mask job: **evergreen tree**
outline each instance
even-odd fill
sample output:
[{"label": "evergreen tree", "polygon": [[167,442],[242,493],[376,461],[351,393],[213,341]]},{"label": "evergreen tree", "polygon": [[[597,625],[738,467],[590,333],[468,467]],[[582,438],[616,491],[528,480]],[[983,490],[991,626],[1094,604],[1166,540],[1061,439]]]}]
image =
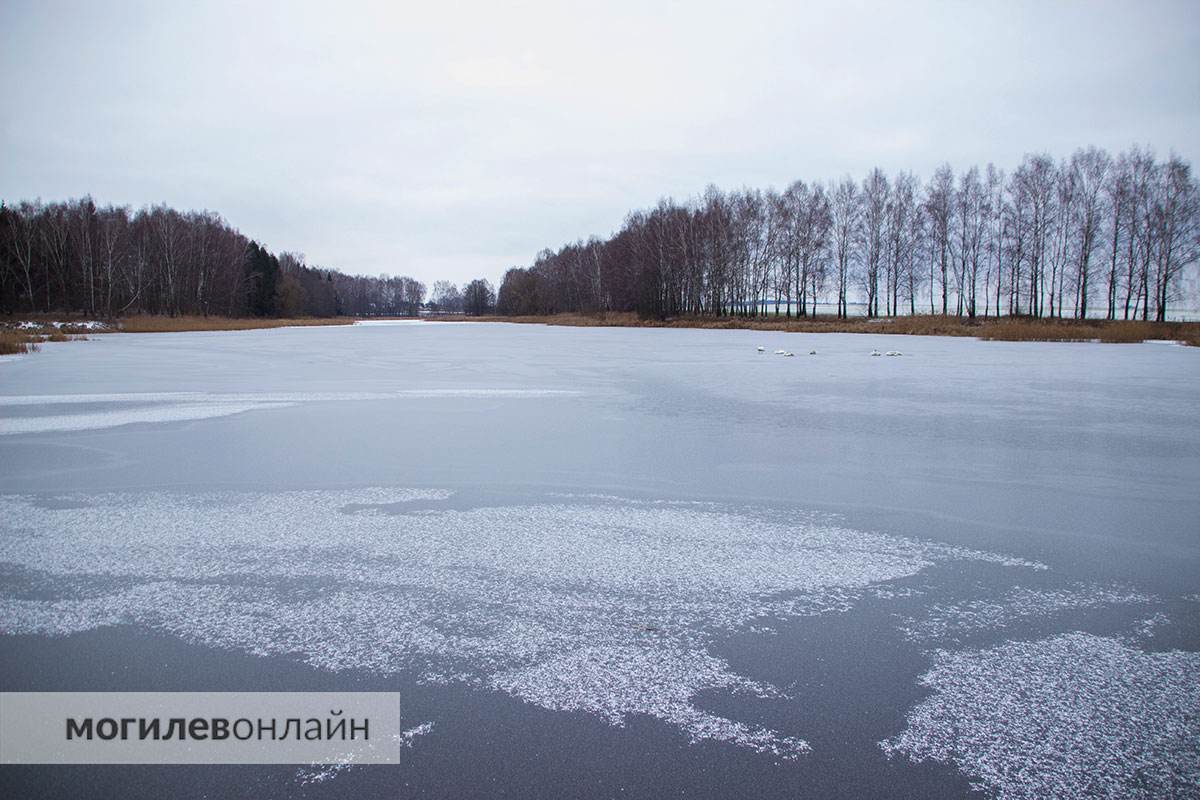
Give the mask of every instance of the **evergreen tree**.
[{"label": "evergreen tree", "polygon": [[268,317],[277,315],[279,310],[278,290],[279,286],[280,270],[278,259],[255,242],[251,242],[247,252],[246,266],[247,288],[247,306],[249,313],[255,316]]}]

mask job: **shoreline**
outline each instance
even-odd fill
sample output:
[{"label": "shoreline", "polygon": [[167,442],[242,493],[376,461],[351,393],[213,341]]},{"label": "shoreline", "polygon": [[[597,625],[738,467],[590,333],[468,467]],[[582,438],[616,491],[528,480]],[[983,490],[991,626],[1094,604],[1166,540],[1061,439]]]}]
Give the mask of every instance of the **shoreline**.
[{"label": "shoreline", "polygon": [[145,333],[211,331],[236,331],[296,327],[353,325],[358,317],[244,318],[213,316],[166,316],[140,315],[112,320],[93,319],[64,314],[39,313],[13,317],[0,321],[0,356],[37,352],[41,343],[77,340],[86,340],[88,336],[118,333]]},{"label": "shoreline", "polygon": [[259,330],[287,327],[345,326],[361,321],[396,319],[437,322],[495,322],[574,327],[679,328],[820,334],[829,333],[967,337],[993,341],[1140,343],[1148,341],[1174,341],[1187,346],[1200,346],[1200,322],[1154,322],[1135,320],[1089,320],[1023,317],[975,318],[929,315],[841,319],[825,316],[803,318],[679,317],[664,319],[642,319],[632,312],[511,316],[493,315],[434,315],[415,317],[244,318],[184,316],[174,317],[143,315],[107,321],[76,318],[67,315],[37,314],[0,321],[0,354],[36,353],[41,343],[66,341],[115,333],[138,333]]},{"label": "shoreline", "polygon": [[642,319],[629,311],[590,314],[572,313],[549,315],[515,316],[486,315],[480,316],[438,315],[421,318],[428,321],[479,322],[501,322],[579,327],[687,328],[802,333],[840,333],[971,337],[983,340],[1130,343],[1160,340],[1172,340],[1191,346],[1200,346],[1200,322],[1169,322],[1088,320],[1026,317],[977,318],[973,321],[964,317],[919,315],[894,317],[838,319],[834,317],[785,318],[697,317],[679,317],[664,319]]}]

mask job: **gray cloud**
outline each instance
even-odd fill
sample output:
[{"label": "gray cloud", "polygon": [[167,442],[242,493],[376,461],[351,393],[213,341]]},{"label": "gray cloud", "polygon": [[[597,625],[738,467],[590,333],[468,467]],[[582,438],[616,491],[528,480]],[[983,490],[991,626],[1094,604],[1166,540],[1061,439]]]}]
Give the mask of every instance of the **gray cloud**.
[{"label": "gray cloud", "polygon": [[398,4],[50,3],[5,1],[0,8],[0,198],[95,196],[99,201],[214,209],[271,247],[303,251],[314,262],[362,273],[408,273],[423,280],[498,277],[508,265],[528,262],[539,248],[615,229],[628,209],[652,204],[660,195],[690,196],[711,181],[730,188],[863,173],[873,165],[928,173],[939,162],[1014,164],[1029,150],[1062,154],[1087,143],[1120,150],[1136,141],[1195,160],[1200,124],[1200,5],[1190,2],[1106,3],[640,3]]}]

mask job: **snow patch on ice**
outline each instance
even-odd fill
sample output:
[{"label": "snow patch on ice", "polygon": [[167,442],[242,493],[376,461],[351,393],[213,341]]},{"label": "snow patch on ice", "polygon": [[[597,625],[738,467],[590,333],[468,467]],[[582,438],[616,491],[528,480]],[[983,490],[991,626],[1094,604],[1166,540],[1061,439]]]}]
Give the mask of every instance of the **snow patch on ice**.
[{"label": "snow patch on ice", "polygon": [[254,410],[287,407],[294,403],[241,403],[232,402],[211,404],[171,404],[115,410],[97,411],[93,413],[6,418],[0,418],[0,435],[8,435],[51,432],[63,432],[109,428],[130,424],[171,422],[208,419],[232,415]]},{"label": "snow patch on ice", "polygon": [[1007,800],[1046,798],[1124,798],[1197,797],[1200,786],[1200,653],[1177,651],[1148,654],[1119,639],[1072,633],[1035,641],[1013,641],[992,649],[937,652],[934,667],[920,679],[934,694],[910,711],[904,732],[880,743],[887,756],[904,755],[916,762],[933,761],[952,764],[974,780],[975,787]]},{"label": "snow patch on ice", "polygon": [[106,393],[51,395],[0,395],[0,406],[27,406],[114,403],[126,402],[143,404],[164,403],[233,403],[256,402],[285,403],[455,397],[506,397],[519,398],[577,396],[583,393],[575,390],[540,389],[466,388],[443,389],[431,388],[375,392],[278,392],[232,393],[186,392]]},{"label": "snow patch on ice", "polygon": [[[793,758],[808,749],[801,739],[706,713],[692,702],[697,693],[715,690],[770,696],[777,690],[736,674],[728,663],[708,652],[715,637],[768,620],[846,611],[878,585],[915,575],[935,563],[966,559],[1037,569],[1035,562],[853,529],[801,515],[641,503],[554,502],[468,509],[403,509],[405,501],[445,499],[449,493],[425,490],[374,489],[338,491],[74,494],[50,499],[0,494],[0,559],[35,576],[39,593],[0,595],[0,632],[63,635],[104,625],[132,624],[170,632],[192,642],[260,654],[299,655],[309,664],[331,670],[410,671],[429,681],[456,682],[503,691],[547,709],[584,711],[618,725],[631,714],[646,714],[676,726],[691,738],[731,742],[782,758]],[[394,503],[387,513],[346,513]]]},{"label": "snow patch on ice", "polygon": [[466,398],[503,399],[570,397],[582,394],[575,390],[479,388],[435,389],[402,390],[387,392],[325,392],[227,393],[177,392],[50,395],[0,395],[0,407],[77,406],[104,404],[128,404],[127,408],[83,410],[72,414],[50,414],[16,417],[0,417],[0,435],[76,431],[108,428],[131,424],[195,420],[221,417],[257,410],[286,407],[308,402],[391,400],[430,398]]},{"label": "snow patch on ice", "polygon": [[1125,587],[1077,583],[1060,590],[1048,590],[1017,587],[997,599],[975,599],[949,604],[934,604],[920,617],[902,616],[901,630],[909,641],[957,640],[978,632],[1005,629],[1018,622],[1050,618],[1063,612],[1114,605],[1154,603],[1155,598]]}]

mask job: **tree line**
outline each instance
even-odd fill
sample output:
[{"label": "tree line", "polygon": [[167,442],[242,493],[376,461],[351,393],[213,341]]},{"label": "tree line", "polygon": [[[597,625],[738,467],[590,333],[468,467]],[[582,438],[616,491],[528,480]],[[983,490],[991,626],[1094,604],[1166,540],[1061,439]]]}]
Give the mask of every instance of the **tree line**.
[{"label": "tree line", "polygon": [[491,283],[485,279],[480,278],[468,282],[461,290],[449,281],[440,280],[434,283],[430,301],[427,306],[434,313],[464,314],[476,316],[490,314],[495,310],[496,300],[496,293]]},{"label": "tree line", "polygon": [[1169,305],[1180,298],[1183,272],[1200,257],[1200,193],[1189,163],[1174,155],[1161,162],[1149,150],[1136,147],[1115,156],[1092,146],[1059,161],[1046,154],[1030,154],[1009,174],[991,164],[957,173],[945,164],[924,181],[909,171],[890,176],[876,167],[864,179],[792,184],[783,191],[750,189],[725,192],[711,185],[702,196],[680,203],[664,198],[653,209],[630,212],[621,228],[608,239],[593,238],[539,253],[531,266],[508,269],[498,291],[497,312],[508,315],[634,310],[644,317],[687,315],[813,316],[819,300],[832,300],[839,318],[848,316],[850,302],[863,302],[867,316],[927,313],[968,317],[1014,315],[1166,320]]},{"label": "tree line", "polygon": [[162,205],[131,211],[128,207],[96,205],[90,197],[60,203],[22,202],[14,206],[0,205],[0,313],[71,311],[104,318],[133,314],[293,317],[308,316],[415,316],[427,297],[425,284],[406,276],[357,276],[305,263],[303,255],[290,252],[275,254],[229,225],[220,215],[207,211],[181,212]]}]

